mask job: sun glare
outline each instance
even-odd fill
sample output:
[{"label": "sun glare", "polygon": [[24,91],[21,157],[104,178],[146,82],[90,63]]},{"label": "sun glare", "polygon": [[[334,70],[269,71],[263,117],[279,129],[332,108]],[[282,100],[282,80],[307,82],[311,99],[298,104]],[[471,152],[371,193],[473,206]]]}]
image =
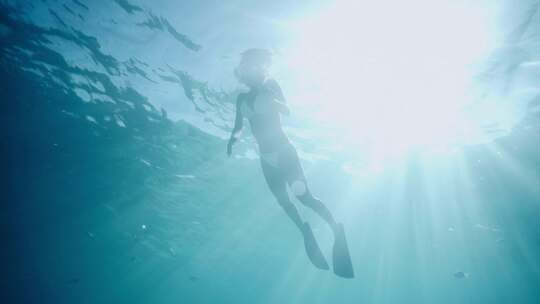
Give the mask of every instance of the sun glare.
[{"label": "sun glare", "polygon": [[412,1],[337,1],[315,13],[289,24],[293,37],[287,51],[286,63],[296,84],[293,94],[300,107],[304,104],[312,116],[325,126],[335,129],[341,139],[350,144],[370,143],[383,154],[400,154],[416,147],[429,147],[454,144],[467,139],[467,135],[474,134],[475,123],[465,116],[463,110],[471,101],[472,80],[479,63],[488,56],[493,46],[492,27],[493,12],[478,1],[473,5],[469,2],[433,0],[427,1],[416,0]]}]

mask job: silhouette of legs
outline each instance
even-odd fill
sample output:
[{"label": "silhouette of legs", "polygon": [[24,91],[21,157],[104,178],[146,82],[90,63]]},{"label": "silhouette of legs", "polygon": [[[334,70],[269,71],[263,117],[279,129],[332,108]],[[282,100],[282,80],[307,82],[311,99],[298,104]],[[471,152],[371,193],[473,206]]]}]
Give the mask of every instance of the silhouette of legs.
[{"label": "silhouette of legs", "polygon": [[279,204],[284,210],[289,217],[299,229],[302,229],[303,223],[302,219],[301,219],[297,209],[295,205],[291,202],[288,194],[286,188],[286,184],[284,180],[282,181],[275,181],[271,184],[269,184],[270,189],[276,198]]},{"label": "silhouette of legs", "polygon": [[261,164],[262,168],[265,179],[271,191],[277,200],[279,204],[284,210],[289,217],[300,230],[303,226],[303,222],[301,218],[295,205],[291,202],[288,194],[286,188],[286,181],[283,177],[279,175],[278,169],[266,163],[262,159]]},{"label": "silhouette of legs", "polygon": [[303,195],[298,195],[296,196],[301,203],[307,207],[311,208],[314,212],[320,216],[323,220],[327,222],[327,223],[336,235],[337,224],[329,209],[317,198],[313,196],[311,192],[307,189]]},{"label": "silhouette of legs", "polygon": [[278,148],[279,149],[276,153],[273,158],[265,158],[261,153],[261,165],[267,184],[279,203],[302,233],[307,254],[313,264],[317,267],[325,270],[329,269],[328,264],[320,249],[309,224],[302,221],[295,205],[291,203],[287,189],[287,184],[291,191],[303,205],[310,208],[324,220],[328,223],[334,233],[333,260],[334,273],[339,276],[346,278],[350,278],[354,277],[354,272],[342,224],[337,224],[330,211],[319,199],[312,195],[308,188],[305,176],[299,160],[298,154],[293,146],[289,144]]},{"label": "silhouette of legs", "polygon": [[307,255],[313,264],[319,269],[328,270],[329,266],[317,243],[310,226],[308,223],[304,223],[301,218],[295,205],[290,200],[286,187],[286,181],[285,176],[281,174],[279,168],[271,165],[262,160],[261,162],[265,178],[270,189],[276,198],[278,202],[298,228],[302,234]]},{"label": "silhouette of legs", "polygon": [[307,181],[297,153],[292,144],[288,149],[284,149],[283,158],[281,165],[288,185],[292,192],[303,205],[310,208],[325,221],[326,221],[334,233],[336,234],[337,224],[328,208],[317,198],[311,193],[307,184]]}]

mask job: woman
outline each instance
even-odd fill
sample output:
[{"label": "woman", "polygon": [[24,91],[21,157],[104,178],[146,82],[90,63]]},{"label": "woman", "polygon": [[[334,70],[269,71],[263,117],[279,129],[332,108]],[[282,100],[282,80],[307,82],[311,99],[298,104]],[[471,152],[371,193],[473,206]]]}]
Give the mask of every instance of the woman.
[{"label": "woman", "polygon": [[280,87],[276,81],[268,77],[268,68],[271,62],[271,53],[263,49],[250,49],[242,53],[241,62],[235,70],[235,74],[238,80],[249,87],[249,92],[239,94],[236,105],[236,115],[234,127],[227,148],[227,154],[231,156],[232,148],[242,129],[244,117],[249,120],[252,132],[258,144],[259,148],[262,170],[268,186],[280,205],[302,233],[307,254],[314,265],[321,269],[328,270],[329,266],[316,241],[308,223],[302,220],[295,206],[291,203],[287,190],[287,185],[302,204],[312,209],[328,223],[334,234],[333,259],[334,271],[338,276],[352,278],[354,274],[343,230],[343,225],[336,223],[331,213],[322,202],[312,195],[308,187],[296,150],[283,131],[280,118],[281,114],[289,115],[289,109]]}]

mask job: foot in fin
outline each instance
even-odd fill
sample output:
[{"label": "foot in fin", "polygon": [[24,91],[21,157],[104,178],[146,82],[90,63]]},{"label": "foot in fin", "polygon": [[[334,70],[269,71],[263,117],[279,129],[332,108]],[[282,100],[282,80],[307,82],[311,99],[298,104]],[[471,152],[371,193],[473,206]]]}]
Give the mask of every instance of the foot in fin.
[{"label": "foot in fin", "polygon": [[345,278],[354,278],[354,271],[351,260],[346,238],[345,236],[343,224],[341,223],[337,225],[334,244],[333,249],[333,261],[334,273],[339,276]]},{"label": "foot in fin", "polygon": [[308,223],[304,223],[304,226],[302,230],[306,252],[309,258],[314,265],[316,267],[320,269],[327,270],[330,268],[323,254],[322,253],[314,236],[311,228]]}]

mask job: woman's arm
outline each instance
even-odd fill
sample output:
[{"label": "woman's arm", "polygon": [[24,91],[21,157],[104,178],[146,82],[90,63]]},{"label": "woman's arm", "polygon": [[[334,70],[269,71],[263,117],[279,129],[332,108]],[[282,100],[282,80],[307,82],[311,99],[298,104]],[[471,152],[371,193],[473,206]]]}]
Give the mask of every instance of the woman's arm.
[{"label": "woman's arm", "polygon": [[234,126],[227,146],[227,152],[228,156],[230,156],[232,152],[232,148],[233,144],[237,141],[237,139],[240,135],[243,128],[243,116],[241,110],[241,104],[243,96],[243,94],[239,94],[237,98],[236,107],[236,114]]}]

